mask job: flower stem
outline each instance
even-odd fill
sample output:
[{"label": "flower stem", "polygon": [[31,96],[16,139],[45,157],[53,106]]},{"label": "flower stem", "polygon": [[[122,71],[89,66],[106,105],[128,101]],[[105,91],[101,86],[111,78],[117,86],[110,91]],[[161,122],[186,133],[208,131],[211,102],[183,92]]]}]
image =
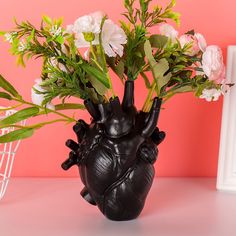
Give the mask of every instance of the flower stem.
[{"label": "flower stem", "polygon": [[143,107],[142,110],[144,112],[148,112],[150,109],[152,97],[156,87],[156,84],[154,80],[153,82],[150,89],[149,90],[148,94]]},{"label": "flower stem", "polygon": [[0,113],[6,111],[14,109],[19,107],[23,105],[22,103],[9,107],[5,107],[7,108],[4,107],[4,108],[0,107]]},{"label": "flower stem", "polygon": [[45,107],[34,104],[35,103],[28,102],[22,99],[19,99],[15,98],[14,100],[22,103],[28,105],[32,106],[37,107],[40,109],[44,109],[45,110],[49,113],[53,113],[65,118],[70,122],[77,122],[77,120],[75,120],[75,119],[64,114],[54,110],[49,109]]},{"label": "flower stem", "polygon": [[90,42],[90,50],[92,54],[93,58],[93,61],[102,72],[103,70],[103,69],[100,65],[99,63],[96,55],[93,47],[92,42]]},{"label": "flower stem", "polygon": [[65,122],[68,120],[66,119],[56,119],[54,120],[49,121],[45,122],[42,122],[34,125],[24,126],[12,124],[13,125],[0,126],[0,128],[11,127],[22,129],[27,129],[25,128],[32,129],[37,129],[41,128],[46,125],[52,124],[58,122]]},{"label": "flower stem", "polygon": [[103,66],[103,70],[105,73],[108,80],[110,89],[111,89],[112,97],[113,99],[115,96],[115,94],[112,83],[109,73],[109,72],[107,68],[106,58],[103,46],[102,45],[102,31],[104,23],[105,23],[106,18],[105,16],[102,20],[101,25],[101,30],[99,36],[99,47],[102,60]]}]

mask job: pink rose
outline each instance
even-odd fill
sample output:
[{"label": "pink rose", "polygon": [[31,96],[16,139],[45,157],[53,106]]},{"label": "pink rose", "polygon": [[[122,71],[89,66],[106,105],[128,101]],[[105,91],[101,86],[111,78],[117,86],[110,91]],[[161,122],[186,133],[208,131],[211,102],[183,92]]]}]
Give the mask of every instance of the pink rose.
[{"label": "pink rose", "polygon": [[208,46],[203,54],[202,59],[202,66],[204,73],[208,76],[209,80],[214,81],[218,84],[220,84],[225,78],[225,64],[224,66],[222,51],[218,46],[212,45],[213,46]]},{"label": "pink rose", "polygon": [[207,43],[203,35],[199,33],[195,33],[194,37],[196,38],[198,45],[201,51],[204,52],[206,50],[207,44]]},{"label": "pink rose", "polygon": [[207,44],[205,39],[203,35],[199,33],[195,33],[194,35],[189,34],[185,34],[180,37],[179,39],[182,49],[186,44],[190,44],[190,42],[192,46],[190,47],[186,53],[187,54],[185,55],[194,56],[200,52],[200,51],[204,52],[206,48]]},{"label": "pink rose", "polygon": [[195,36],[189,34],[185,34],[183,35],[179,38],[179,42],[180,42],[182,48],[187,44],[191,44],[191,47],[187,50],[185,54],[191,56],[195,56],[200,50],[198,43],[198,42]]}]

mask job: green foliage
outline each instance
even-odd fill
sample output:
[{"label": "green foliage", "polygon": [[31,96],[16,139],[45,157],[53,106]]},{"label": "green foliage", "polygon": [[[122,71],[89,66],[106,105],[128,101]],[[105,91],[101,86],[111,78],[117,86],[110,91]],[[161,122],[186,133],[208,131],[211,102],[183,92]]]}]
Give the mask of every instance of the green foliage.
[{"label": "green foliage", "polygon": [[19,93],[18,93],[14,87],[5,79],[4,79],[2,75],[0,75],[0,88],[4,89],[5,91],[9,93],[13,96],[16,97],[20,97]]},{"label": "green foliage", "polygon": [[[59,104],[55,106],[55,110],[49,110],[48,108],[31,103],[24,100],[9,82],[4,79],[3,76],[0,76],[0,87],[9,93],[0,92],[0,98],[3,98],[20,103],[18,105],[14,105],[10,107],[0,109],[0,113],[1,112],[17,108],[20,108],[23,104],[30,107],[20,109],[19,111],[1,120],[0,121],[0,128],[14,127],[18,129],[5,135],[0,136],[0,143],[10,142],[30,137],[33,133],[34,129],[37,129],[49,124],[52,124],[56,122],[62,122],[62,121],[67,123],[76,122],[74,118],[69,117],[66,115],[59,112],[60,110],[79,109],[84,109],[84,106],[80,104],[67,103]],[[29,118],[39,116],[48,113],[53,113],[59,116],[63,117],[63,119],[59,119],[46,122],[42,122],[29,127],[25,127],[17,124],[20,122]]]},{"label": "green foliage", "polygon": [[108,80],[107,79],[106,75],[94,67],[93,67],[86,63],[82,64],[81,66],[84,70],[87,73],[98,79],[98,81],[100,81],[106,88],[110,88],[110,85]]},{"label": "green foliage", "polygon": [[167,60],[163,58],[161,59],[157,62],[153,56],[152,53],[152,48],[150,42],[147,40],[145,43],[144,48],[146,56],[150,65],[154,80],[156,84],[156,92],[158,97],[160,94],[161,88],[168,83],[171,77],[171,73],[167,73],[167,72],[169,69],[169,65]]},{"label": "green foliage", "polygon": [[[14,31],[0,33],[11,45],[11,53],[17,57],[17,64],[25,66],[27,60],[41,58],[43,63],[41,76],[42,82],[39,90],[33,88],[36,93],[44,99],[40,106],[24,100],[12,84],[0,76],[0,99],[5,99],[13,103],[11,108],[0,109],[0,112],[15,108],[21,109],[18,112],[0,121],[0,127],[13,127],[18,129],[0,137],[0,142],[8,142],[30,137],[34,130],[56,122],[63,122],[67,124],[76,121],[75,116],[71,117],[59,112],[63,110],[85,109],[83,105],[66,102],[68,98],[73,97],[84,100],[90,99],[96,104],[108,101],[115,93],[110,75],[110,69],[118,76],[122,83],[126,80],[135,80],[141,77],[144,81],[148,94],[142,110],[148,112],[151,107],[153,96],[159,96],[165,102],[177,93],[194,92],[196,96],[200,96],[203,90],[213,88],[220,89],[220,85],[216,84],[208,79],[206,75],[198,75],[196,71],[202,72],[201,64],[202,56],[201,50],[197,55],[189,56],[189,52],[193,46],[191,43],[181,46],[180,42],[158,34],[151,34],[150,28],[171,20],[178,25],[180,21],[180,14],[173,11],[176,1],[172,0],[164,7],[153,5],[153,0],[124,0],[125,11],[122,15],[127,19],[119,22],[127,37],[127,42],[124,46],[123,56],[117,55],[111,58],[105,55],[103,40],[103,27],[107,17],[103,17],[100,27],[100,33],[88,32],[82,32],[89,47],[88,58],[82,55],[79,49],[77,35],[64,29],[62,25],[63,19],[53,19],[48,16],[42,16],[41,27],[36,27],[26,20],[20,23],[15,21],[16,27]],[[28,118],[44,115],[50,113],[58,115],[60,119],[45,121],[25,127],[20,126],[17,123]],[[55,105],[55,110],[47,108],[49,103],[53,102],[54,98],[61,99],[61,104]],[[195,32],[192,30],[185,33],[194,36]],[[111,43],[109,46],[115,51],[117,50]],[[148,75],[152,73],[152,79]]]},{"label": "green foliage", "polygon": [[8,100],[12,100],[11,94],[10,96],[9,94],[4,92],[0,92],[0,98],[3,98]]},{"label": "green foliage", "polygon": [[[171,0],[170,4],[166,7],[163,13],[159,16],[161,19],[170,19],[176,22],[177,25],[180,25],[180,14],[176,12],[174,12],[172,8],[176,5],[176,0]],[[166,20],[162,20],[164,21]]]},{"label": "green foliage", "polygon": [[150,12],[150,6],[151,0],[139,0],[139,8],[135,8],[134,5],[136,1],[137,0],[124,0],[124,5],[127,11],[123,14],[134,27],[136,27],[139,20],[139,23],[140,21],[142,27],[147,28],[152,27],[160,23],[164,22],[168,19],[174,20],[178,25],[180,22],[179,17],[180,19],[180,14],[176,12],[173,11],[173,7],[175,6],[176,2],[175,0],[171,0],[171,1],[167,6],[166,8],[162,9],[162,7],[158,6],[154,6],[152,10]]},{"label": "green foliage", "polygon": [[[127,11],[123,15],[127,18],[130,23],[121,22],[122,27],[127,35],[127,43],[125,47],[123,58],[106,58],[103,50],[101,32],[99,36],[99,45],[95,47],[91,47],[91,58],[89,62],[85,61],[78,52],[75,46],[74,36],[65,32],[62,26],[62,19],[52,19],[48,16],[43,16],[41,26],[39,29],[32,25],[30,22],[26,21],[20,23],[16,22],[16,30],[8,33],[12,34],[11,52],[17,56],[17,64],[25,66],[25,61],[33,57],[38,58],[43,58],[43,68],[42,75],[43,81],[42,85],[45,90],[43,94],[45,98],[43,105],[45,105],[49,102],[58,97],[64,100],[69,97],[74,96],[83,99],[89,98],[96,102],[104,101],[107,93],[111,90],[114,95],[107,65],[117,74],[119,78],[123,81],[126,77],[133,80],[137,79],[139,74],[144,75],[144,69],[147,67],[144,50],[144,44],[147,38],[150,40],[152,47],[157,48],[160,53],[166,45],[168,39],[164,36],[158,35],[152,35],[148,37],[148,28],[165,21],[167,19],[173,19],[173,13],[172,9],[176,3],[173,1],[164,9],[156,6],[150,10],[150,0],[138,0],[139,7],[135,9],[136,0],[125,0],[124,5]],[[106,19],[105,16],[101,25],[101,30]],[[54,64],[50,63],[53,59]]]},{"label": "green foliage", "polygon": [[[43,104],[45,104],[49,102],[55,98],[58,97],[64,101],[67,98],[72,96],[75,97],[85,99],[89,98],[89,94],[86,90],[86,86],[89,82],[86,78],[85,72],[81,70],[81,68],[77,66],[79,65],[74,66],[75,69],[74,70],[70,72],[70,67],[73,67],[70,63],[68,63],[64,62],[66,66],[67,63],[68,70],[64,71],[65,68],[63,63],[62,65],[62,62],[59,66],[64,68],[63,70],[57,67],[52,66],[51,64],[47,62],[44,66],[42,78],[43,78],[43,81],[41,85],[45,90],[44,95],[45,100]],[[62,61],[61,58],[60,61]]]},{"label": "green foliage", "polygon": [[166,45],[168,41],[168,37],[167,37],[163,35],[151,35],[149,39],[150,45],[151,43],[152,48],[163,49]]},{"label": "green foliage", "polygon": [[[99,80],[94,76],[90,75],[89,77],[88,75],[88,80],[89,80],[91,84],[94,88],[98,94],[102,96],[102,95],[106,94],[107,88],[108,90],[107,86],[106,86]],[[109,82],[108,85],[109,87]]]},{"label": "green foliage", "polygon": [[15,141],[24,139],[28,138],[32,136],[34,132],[34,129],[23,129],[25,128],[21,129],[15,130],[11,132],[4,135],[0,136],[0,143],[6,143]]},{"label": "green foliage", "polygon": [[[127,36],[127,43],[125,47],[125,57],[124,62],[125,70],[124,70],[128,78],[132,79],[136,79],[143,70],[146,64],[145,59],[145,54],[143,48],[147,37],[149,33],[148,29],[160,23],[164,22],[168,19],[172,19],[177,23],[179,23],[179,14],[171,11],[175,4],[175,0],[172,0],[170,4],[164,9],[160,7],[156,6],[150,11],[150,6],[151,0],[139,0],[139,8],[135,8],[136,0],[124,0],[124,5],[127,11],[122,14],[126,17],[130,24],[121,21],[121,25]],[[150,39],[149,39],[153,47],[155,47],[161,50],[163,49],[167,42],[167,38],[165,36],[157,35],[151,35]]]},{"label": "green foliage", "polygon": [[51,26],[53,25],[53,20],[48,16],[44,15],[42,18],[43,21],[47,24]]},{"label": "green foliage", "polygon": [[0,128],[2,127],[6,127],[8,126],[24,120],[31,117],[36,116],[39,112],[39,108],[35,107],[30,107],[21,110],[15,113],[10,116],[9,116],[4,119],[0,120]]},{"label": "green foliage", "polygon": [[56,111],[63,110],[70,110],[79,109],[83,110],[85,109],[84,105],[72,103],[63,103],[65,104],[61,104],[55,105],[55,109]]},{"label": "green foliage", "polygon": [[188,85],[175,89],[175,93],[182,93],[191,92],[193,90],[192,86]]},{"label": "green foliage", "polygon": [[125,65],[123,60],[111,57],[107,57],[106,60],[108,65],[116,74],[122,81],[122,83],[125,78],[124,75],[125,69]]},{"label": "green foliage", "polygon": [[127,43],[125,49],[125,55],[124,64],[126,69],[127,67],[126,74],[129,79],[137,79],[138,76],[142,68],[145,64],[143,46],[146,39],[146,33],[145,29],[140,27],[136,27],[135,29],[131,31],[129,35],[127,35]]},{"label": "green foliage", "polygon": [[[38,29],[28,22],[23,22],[20,24],[16,23],[17,28],[14,32],[14,38],[11,47],[11,52],[17,56],[17,64],[25,66],[25,59],[31,59],[32,57],[44,59],[42,74],[43,81],[42,85],[46,89],[44,105],[57,97],[64,99],[73,96],[85,99],[89,98],[95,101],[99,98],[100,101],[104,99],[99,97],[104,97],[110,86],[107,75],[94,66],[90,66],[81,56],[77,54],[77,50],[75,46],[73,37],[67,35],[61,27],[62,19],[54,20],[47,16],[43,16],[43,20],[40,29]],[[91,86],[94,86],[95,90],[91,91]],[[50,62],[54,60],[54,65]]]}]

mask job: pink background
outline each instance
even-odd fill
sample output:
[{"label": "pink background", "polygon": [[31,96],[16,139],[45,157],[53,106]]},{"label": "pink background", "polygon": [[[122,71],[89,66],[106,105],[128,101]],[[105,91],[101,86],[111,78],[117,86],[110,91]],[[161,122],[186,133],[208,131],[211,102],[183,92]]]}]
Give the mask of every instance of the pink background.
[{"label": "pink background", "polygon": [[[211,103],[195,98],[192,94],[186,94],[177,96],[165,105],[165,110],[162,111],[159,124],[160,129],[166,131],[167,135],[165,142],[159,148],[160,153],[158,162],[156,164],[156,172],[158,176],[216,176],[219,142],[221,115],[222,101]],[[37,131],[35,135],[30,139],[23,141],[18,152],[14,167],[14,176],[69,176],[77,176],[78,174],[75,167],[71,170],[67,172],[61,171],[60,165],[67,157],[69,151],[64,145],[66,138],[74,138],[74,134],[71,130],[71,126],[65,126],[61,124],[55,124],[41,130]],[[82,15],[93,11],[100,10],[104,11],[116,22],[119,18],[119,14],[123,11],[122,0],[111,1],[103,0],[69,0],[65,1],[51,0],[25,0],[21,1],[15,0],[9,0],[0,2],[0,30],[12,29],[13,25],[12,17],[16,17],[19,21],[27,19],[37,25],[40,23],[41,16],[45,14],[55,17],[59,17],[64,16],[65,24],[73,23],[75,19]],[[225,55],[227,45],[235,43],[235,30],[232,30],[232,25],[236,20],[235,7],[236,5],[235,0],[217,0],[213,1],[199,0],[179,0],[176,7],[177,11],[181,12],[182,16],[182,25],[179,30],[182,33],[193,28],[198,32],[204,34],[209,44],[215,44],[220,45],[223,49]],[[0,41],[0,72],[11,81],[13,81],[17,89],[26,97],[30,100],[30,91],[35,79],[40,76],[40,62],[30,62],[26,69],[16,67],[15,58],[8,54],[9,45]],[[140,108],[146,94],[142,81],[141,80],[136,83],[136,104]],[[118,80],[114,78],[115,89],[122,96],[122,87]],[[83,112],[77,116],[88,120],[88,116]],[[167,1],[154,1],[161,4]]]}]

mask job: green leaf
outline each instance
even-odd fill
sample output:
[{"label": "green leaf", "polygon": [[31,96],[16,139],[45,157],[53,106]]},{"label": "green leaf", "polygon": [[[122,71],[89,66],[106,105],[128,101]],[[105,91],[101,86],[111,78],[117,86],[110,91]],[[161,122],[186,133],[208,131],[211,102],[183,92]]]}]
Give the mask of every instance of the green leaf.
[{"label": "green leaf", "polygon": [[167,7],[166,9],[170,9],[174,7],[176,4],[176,0],[171,0],[171,1]]},{"label": "green leaf", "polygon": [[62,35],[58,35],[60,36],[57,36],[55,40],[60,44],[64,44],[64,37]]},{"label": "green leaf", "polygon": [[98,93],[98,94],[103,95],[105,95],[107,91],[107,87],[93,76],[90,75],[88,78],[88,79],[94,88]]},{"label": "green leaf", "polygon": [[124,72],[125,68],[124,61],[122,60],[119,61],[117,65],[116,63],[116,59],[112,57],[106,57],[106,60],[111,69],[116,73],[121,80],[125,79],[124,78]]},{"label": "green leaf", "polygon": [[181,17],[180,13],[176,12],[171,11],[173,10],[170,10],[166,11],[166,12],[162,14],[162,18],[167,18],[172,19],[179,27],[180,23],[180,15]]},{"label": "green leaf", "polygon": [[48,16],[44,15],[42,18],[44,22],[48,24],[48,25],[52,25],[52,23],[53,23],[51,18]]},{"label": "green leaf", "polygon": [[88,94],[91,99],[94,103],[99,103],[99,98],[98,94],[94,88],[86,88]]},{"label": "green leaf", "polygon": [[157,93],[159,94],[162,87],[166,85],[170,80],[172,75],[173,74],[169,73],[166,76],[165,74],[168,70],[169,69],[169,65],[167,60],[163,58],[164,59],[161,59],[158,63],[156,67],[157,72],[158,70],[157,76],[155,80],[157,84]]},{"label": "green leaf", "polygon": [[51,77],[53,78],[47,78],[46,80],[42,80],[44,81],[40,83],[40,86],[44,87],[42,86],[48,86],[54,83],[59,79],[55,77]]},{"label": "green leaf", "polygon": [[83,110],[85,109],[84,105],[80,104],[68,103],[63,103],[65,104],[61,104],[55,105],[55,110],[66,110],[75,109],[79,109]]},{"label": "green leaf", "polygon": [[9,94],[4,92],[0,92],[0,98],[3,98],[8,100],[12,100],[12,98]]},{"label": "green leaf", "polygon": [[168,37],[167,37],[163,35],[153,35],[151,36],[150,36],[149,40],[152,47],[155,48],[163,49],[167,43],[168,41]]},{"label": "green leaf", "polygon": [[120,60],[115,69],[116,74],[120,77],[118,78],[124,79],[124,74],[125,66],[124,68],[124,63],[121,59],[121,62]]},{"label": "green leaf", "polygon": [[104,85],[105,85],[109,90],[110,86],[109,82],[105,74],[103,73],[99,70],[94,67],[93,67],[88,64],[84,64],[86,63],[82,64],[81,65],[81,66],[86,73],[95,77],[96,78]]},{"label": "green leaf", "polygon": [[17,57],[17,62],[16,60],[17,66],[20,66],[25,67],[26,65],[25,66],[24,56],[25,55],[21,54]]},{"label": "green leaf", "polygon": [[144,47],[145,53],[152,71],[153,76],[156,83],[156,88],[157,96],[159,96],[161,88],[168,83],[172,75],[173,74],[169,73],[166,75],[165,75],[169,68],[169,64],[167,60],[164,58],[160,59],[158,63],[156,61],[152,54],[152,48],[150,42],[147,40],[144,45]]},{"label": "green leaf", "polygon": [[192,92],[193,90],[192,86],[186,85],[188,86],[184,86],[180,88],[175,89],[174,91],[175,93],[179,93]]},{"label": "green leaf", "polygon": [[59,19],[54,19],[54,20],[53,24],[58,26],[58,27],[62,25],[63,21],[63,18],[57,18]]},{"label": "green leaf", "polygon": [[122,21],[120,21],[121,27],[125,32],[127,36],[128,35],[129,35],[131,30],[130,29],[130,25],[126,24],[126,22]]},{"label": "green leaf", "polygon": [[39,112],[39,108],[35,107],[28,107],[30,108],[26,108],[19,111],[10,116],[9,116],[2,120],[0,120],[0,127],[2,126],[6,127],[6,125],[9,125],[14,124],[21,121],[33,116],[37,115]]},{"label": "green leaf", "polygon": [[5,143],[12,142],[18,140],[24,139],[32,136],[34,132],[34,129],[26,128],[24,129],[19,129],[11,132],[4,135],[0,136],[0,143]]},{"label": "green leaf", "polygon": [[0,31],[0,36],[5,36],[6,32],[2,31]]},{"label": "green leaf", "polygon": [[8,81],[4,79],[2,75],[0,75],[0,87],[4,89],[4,90],[8,92],[15,97],[18,97],[19,99],[20,96],[18,92],[16,90]]}]

